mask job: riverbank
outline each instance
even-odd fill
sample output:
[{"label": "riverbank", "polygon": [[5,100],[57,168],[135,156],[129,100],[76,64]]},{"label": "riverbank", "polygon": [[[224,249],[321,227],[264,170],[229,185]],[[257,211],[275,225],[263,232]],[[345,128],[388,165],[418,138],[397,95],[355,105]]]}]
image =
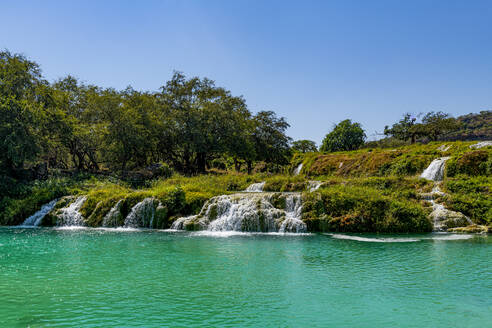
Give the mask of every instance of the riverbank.
[{"label": "riverbank", "polygon": [[[46,216],[32,218],[28,221],[43,226],[75,224],[92,227],[140,227],[167,229],[180,220],[179,228],[191,230],[209,229],[251,231],[291,231],[407,233],[432,231],[436,225],[436,206],[443,206],[447,211],[438,213],[460,213],[469,220],[467,224],[486,226],[492,224],[492,210],[490,192],[492,186],[491,169],[492,147],[473,148],[473,141],[409,146],[396,149],[373,149],[328,154],[312,153],[295,156],[286,174],[269,175],[263,172],[251,175],[225,172],[189,177],[175,175],[170,178],[150,181],[147,187],[133,188],[127,183],[111,177],[82,176],[74,178],[54,178],[29,184],[20,198],[3,198],[0,213],[0,225],[20,225],[44,206],[52,204],[51,208],[45,207]],[[448,221],[445,229],[462,227],[463,220]],[[261,192],[251,193],[244,192],[249,186],[261,183]],[[433,161],[440,158],[446,159],[442,164],[432,168]],[[431,170],[431,177],[421,178],[422,173],[426,168]]]}]

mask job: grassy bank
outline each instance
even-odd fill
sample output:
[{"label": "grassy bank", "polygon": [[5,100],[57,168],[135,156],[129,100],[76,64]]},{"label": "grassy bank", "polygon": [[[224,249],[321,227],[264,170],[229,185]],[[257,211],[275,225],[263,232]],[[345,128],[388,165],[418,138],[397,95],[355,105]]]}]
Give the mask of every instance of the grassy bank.
[{"label": "grassy bank", "polygon": [[[121,224],[134,205],[146,198],[152,198],[159,204],[158,219],[153,222],[153,228],[167,228],[175,218],[198,213],[205,202],[214,196],[232,193],[243,190],[252,183],[265,181],[264,191],[277,192],[303,192],[303,218],[310,231],[372,232],[423,232],[432,230],[432,224],[428,216],[431,210],[429,203],[421,199],[420,193],[429,193],[434,186],[433,182],[419,178],[419,174],[437,157],[450,156],[441,188],[448,194],[438,199],[450,209],[461,212],[471,218],[476,224],[492,225],[492,208],[490,191],[492,187],[491,167],[492,147],[477,150],[470,148],[470,142],[449,142],[407,146],[395,149],[368,149],[327,154],[317,153],[298,154],[292,158],[291,169],[303,162],[303,168],[300,175],[237,174],[228,172],[187,177],[177,175],[150,181],[142,188],[136,188],[126,182],[110,177],[96,177],[88,175],[52,179],[21,184],[4,184],[3,196],[0,203],[0,225],[17,225],[40,208],[44,204],[56,198],[84,195],[88,198],[80,210],[89,226],[100,226],[106,214],[120,201]],[[313,180],[319,181],[321,185],[317,191],[308,192]],[[56,217],[46,217],[45,225],[56,224]]]}]

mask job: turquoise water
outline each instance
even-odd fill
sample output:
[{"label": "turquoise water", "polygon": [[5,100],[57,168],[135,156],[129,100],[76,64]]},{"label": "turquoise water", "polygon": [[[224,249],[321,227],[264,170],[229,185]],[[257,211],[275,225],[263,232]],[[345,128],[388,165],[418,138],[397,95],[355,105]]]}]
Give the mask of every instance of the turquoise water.
[{"label": "turquoise water", "polygon": [[433,234],[410,237],[392,236],[375,240],[373,236],[348,237],[344,235],[324,235],[318,234],[297,236],[226,234],[213,235],[178,232],[147,231],[18,229],[1,228],[0,233],[0,327],[161,327],[165,326],[182,327],[202,326],[209,327],[492,327],[492,237]]}]

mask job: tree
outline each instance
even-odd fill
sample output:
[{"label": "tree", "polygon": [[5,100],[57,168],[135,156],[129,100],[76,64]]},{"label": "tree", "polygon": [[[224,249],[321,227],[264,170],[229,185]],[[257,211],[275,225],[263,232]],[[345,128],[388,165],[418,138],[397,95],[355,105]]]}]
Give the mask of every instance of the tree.
[{"label": "tree", "polygon": [[26,161],[35,159],[41,150],[39,142],[42,113],[44,107],[41,99],[37,99],[36,90],[47,82],[41,80],[41,76],[39,66],[34,62],[27,60],[23,55],[13,54],[7,51],[2,51],[0,54],[0,152],[2,155],[0,162],[1,167],[11,172],[22,167]]},{"label": "tree", "polygon": [[397,123],[393,124],[390,129],[389,126],[385,126],[384,133],[386,136],[390,136],[403,141],[411,140],[411,143],[414,143],[417,137],[421,132],[421,130],[417,123],[417,118],[413,116],[413,115],[409,113],[405,113],[403,118]]},{"label": "tree", "polygon": [[428,138],[432,140],[436,140],[444,135],[444,134],[456,131],[460,126],[458,121],[450,116],[450,114],[439,112],[429,112],[423,117],[421,123],[417,122],[417,118],[408,113],[404,114],[404,117],[397,123],[393,124],[391,128],[386,125],[384,132],[385,136],[390,136],[403,141],[409,141],[413,144],[420,138]]},{"label": "tree", "polygon": [[252,139],[255,147],[255,157],[247,159],[248,169],[248,173],[250,173],[252,169],[252,162],[255,160],[273,163],[276,165],[280,165],[287,164],[290,153],[290,146],[291,138],[285,134],[286,129],[290,126],[283,117],[279,118],[276,115],[273,111],[260,111],[253,117],[254,131],[252,135]]},{"label": "tree", "polygon": [[78,82],[72,75],[53,83],[53,95],[57,110],[56,121],[52,122],[60,144],[62,144],[68,150],[73,166],[79,170],[92,169],[99,170],[97,151],[100,146],[100,134],[99,127],[103,125],[101,113],[104,110],[96,105],[100,95],[101,90],[94,86],[87,86]]},{"label": "tree", "polygon": [[366,135],[364,131],[361,127],[360,123],[353,123],[348,119],[343,121],[342,121],[334,127],[334,128],[324,139],[320,148],[320,151],[328,152],[343,151],[348,151],[357,149],[364,144],[365,139]]},{"label": "tree", "polygon": [[317,150],[316,143],[310,140],[297,140],[292,143],[292,150],[298,152],[304,153],[311,152],[316,152]]},{"label": "tree", "polygon": [[[234,97],[224,88],[216,87],[213,81],[206,78],[202,79],[196,77],[188,79],[181,73],[175,72],[171,80],[161,88],[162,92],[158,96],[163,111],[167,112],[169,118],[174,121],[171,127],[173,137],[176,142],[174,149],[169,153],[170,159],[186,173],[203,173],[206,169],[207,161],[220,154],[230,151],[232,146],[237,148],[238,142],[237,138],[243,136],[235,131],[244,126],[243,120],[249,118],[250,114],[242,97]],[[238,157],[243,150],[234,149],[232,153]]]},{"label": "tree", "polygon": [[460,125],[458,121],[449,114],[440,111],[438,112],[430,112],[425,115],[422,119],[422,123],[424,127],[423,131],[425,135],[435,142],[438,138],[448,133],[453,132],[459,129]]}]

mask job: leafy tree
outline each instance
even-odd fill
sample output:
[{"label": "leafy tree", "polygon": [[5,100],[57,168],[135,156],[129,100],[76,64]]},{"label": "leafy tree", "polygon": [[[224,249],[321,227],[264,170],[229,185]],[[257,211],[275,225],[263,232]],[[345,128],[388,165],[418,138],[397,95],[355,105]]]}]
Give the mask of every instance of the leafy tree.
[{"label": "leafy tree", "polygon": [[97,151],[100,141],[97,127],[100,123],[99,110],[94,108],[90,110],[91,105],[95,107],[93,103],[98,99],[100,90],[96,87],[92,86],[87,86],[78,82],[75,78],[69,76],[56,82],[53,86],[54,91],[53,96],[58,110],[55,115],[55,119],[52,123],[55,127],[59,143],[68,149],[72,163],[78,170],[82,170],[90,168],[97,170],[99,168],[97,156]]},{"label": "leafy tree", "polygon": [[425,136],[429,137],[432,141],[438,140],[439,137],[451,132],[458,130],[460,125],[458,121],[449,114],[440,111],[438,112],[430,112],[425,115],[422,120],[423,129]]},{"label": "leafy tree", "polygon": [[324,139],[320,148],[320,151],[328,152],[343,151],[348,151],[357,149],[364,144],[365,139],[366,135],[364,131],[361,127],[360,123],[353,123],[348,119],[343,121],[342,121],[334,127],[334,128]]},{"label": "leafy tree", "polygon": [[27,60],[23,55],[13,54],[7,51],[2,51],[0,54],[0,152],[2,155],[0,162],[1,167],[11,172],[22,167],[25,162],[29,160],[34,160],[41,150],[39,140],[42,113],[44,106],[41,99],[37,99],[36,90],[47,82],[42,81],[39,66],[34,62]]},{"label": "leafy tree", "polygon": [[[215,86],[214,82],[206,78],[202,79],[195,77],[187,80],[182,73],[176,72],[171,80],[161,88],[162,92],[158,95],[162,105],[162,109],[168,113],[168,117],[174,120],[172,136],[177,143],[175,149],[169,153],[171,161],[188,173],[205,172],[207,161],[221,153],[228,152],[230,145],[237,144],[228,140],[237,136],[236,129],[244,125],[242,120],[250,115],[242,98],[232,96],[229,91]],[[237,155],[241,152],[236,149],[232,151]]]},{"label": "leafy tree", "polygon": [[411,143],[414,143],[419,133],[421,133],[419,128],[417,125],[417,118],[413,116],[409,113],[405,113],[403,118],[397,123],[393,124],[390,129],[389,126],[385,126],[384,133],[386,136],[390,136],[403,141],[411,140]]},{"label": "leafy tree", "polygon": [[423,117],[421,123],[417,122],[417,118],[408,113],[404,114],[404,117],[397,123],[393,124],[391,128],[387,126],[385,127],[384,134],[395,138],[399,140],[408,141],[409,139],[412,144],[420,138],[428,138],[432,140],[437,140],[445,134],[455,131],[460,127],[459,122],[446,113],[440,112],[429,112]]},{"label": "leafy tree", "polygon": [[249,174],[252,169],[252,164],[253,160],[265,161],[279,165],[287,164],[290,153],[290,146],[291,138],[285,134],[286,129],[290,126],[283,117],[279,118],[276,115],[273,111],[260,111],[253,117],[254,131],[252,135],[253,142],[255,146],[255,158],[250,158],[247,161]]},{"label": "leafy tree", "polygon": [[297,140],[292,143],[292,150],[298,152],[304,153],[311,152],[316,152],[317,150],[316,144],[314,141],[308,140]]}]

